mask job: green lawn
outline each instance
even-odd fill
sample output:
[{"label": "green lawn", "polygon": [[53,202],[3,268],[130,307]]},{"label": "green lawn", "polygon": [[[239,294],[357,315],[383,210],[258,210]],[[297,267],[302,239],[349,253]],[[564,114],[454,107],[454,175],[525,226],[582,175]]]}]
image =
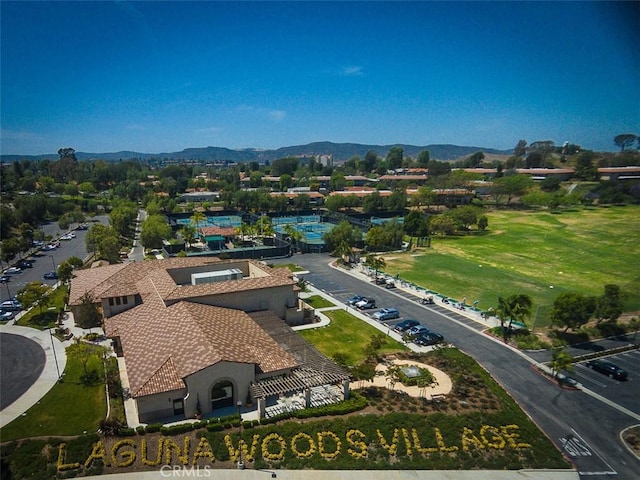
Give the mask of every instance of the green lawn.
[{"label": "green lawn", "polygon": [[286,263],[288,264],[277,264],[269,265],[273,268],[287,268],[293,272],[299,272],[304,271],[306,270],[297,265],[290,263]]},{"label": "green lawn", "polygon": [[[58,383],[35,405],[28,410],[25,415],[18,418],[0,430],[0,437],[2,442],[21,438],[52,435],[79,435],[85,431],[91,433],[97,430],[99,421],[106,417],[106,396],[104,383],[100,382],[91,386],[86,386],[79,380],[83,373],[83,366],[77,357],[69,352],[70,346],[67,350],[67,362],[62,383]],[[95,354],[88,363],[88,371],[95,370],[103,377],[103,371],[102,360]]]},{"label": "green lawn", "polygon": [[[306,340],[310,342],[320,351],[331,358],[339,352],[345,355],[347,365],[355,366],[365,359],[364,348],[370,341],[371,336],[382,333],[365,322],[342,310],[324,312],[332,321],[327,327],[305,330],[299,332]],[[381,355],[408,350],[405,346],[385,335],[385,342],[380,351]]]},{"label": "green lawn", "polygon": [[533,313],[538,312],[536,327],[548,324],[548,314],[555,298],[561,292],[569,290],[588,295],[601,296],[605,284],[618,284],[626,297],[626,311],[640,311],[640,231],[638,227],[640,206],[624,206],[607,208],[582,208],[557,214],[546,212],[497,211],[488,212],[489,225],[488,232],[448,238],[436,237],[432,239],[432,248],[423,250],[421,254],[410,253],[386,256],[386,272],[457,299],[466,298],[468,304],[479,299],[479,307],[485,309],[497,305],[497,297],[521,293],[529,294],[534,302]]},{"label": "green lawn", "polygon": [[67,286],[60,286],[51,293],[49,297],[49,304],[43,307],[41,314],[39,307],[35,307],[21,317],[17,324],[21,326],[26,326],[36,328],[42,330],[51,327],[55,327],[60,309],[64,307],[65,302],[64,300],[67,294]]},{"label": "green lawn", "polygon": [[337,306],[336,305],[323,297],[318,295],[314,295],[303,300],[315,309],[331,307]]}]

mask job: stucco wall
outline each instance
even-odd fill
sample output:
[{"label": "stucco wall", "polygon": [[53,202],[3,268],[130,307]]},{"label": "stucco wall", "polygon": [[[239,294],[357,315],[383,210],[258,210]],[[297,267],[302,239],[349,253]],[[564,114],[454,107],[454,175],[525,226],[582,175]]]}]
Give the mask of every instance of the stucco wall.
[{"label": "stucco wall", "polygon": [[[151,395],[136,398],[136,401],[138,410],[139,420],[142,423],[153,423],[163,419],[171,418],[174,414],[173,405],[173,400],[182,399],[186,394],[185,390],[175,391],[163,394]],[[185,413],[186,411],[186,401],[185,403]]]},{"label": "stucco wall", "polygon": [[191,418],[195,415],[196,405],[199,397],[202,415],[206,415],[212,413],[211,396],[211,389],[217,383],[224,380],[230,381],[233,385],[234,398],[233,402],[234,406],[238,400],[245,402],[250,383],[254,380],[255,374],[255,369],[253,364],[247,364],[227,362],[220,362],[191,375],[184,379],[187,385],[189,396],[185,404],[185,414],[187,418]]}]

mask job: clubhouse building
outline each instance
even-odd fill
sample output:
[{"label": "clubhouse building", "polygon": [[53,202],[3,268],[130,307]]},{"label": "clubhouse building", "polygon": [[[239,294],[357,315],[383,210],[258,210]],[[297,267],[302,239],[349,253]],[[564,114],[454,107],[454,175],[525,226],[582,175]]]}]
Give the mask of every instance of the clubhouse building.
[{"label": "clubhouse building", "polygon": [[312,405],[312,389],[333,387],[341,392],[341,398],[349,398],[349,374],[319,352],[290,327],[310,322],[314,315],[298,298],[296,282],[288,269],[274,269],[253,260],[224,260],[207,258],[174,258],[112,265],[76,271],[71,283],[69,306],[78,319],[88,304],[94,304],[102,314],[105,332],[112,341],[118,360],[122,382],[130,397],[127,414],[128,424],[158,422],[229,413],[239,404],[252,403],[261,418],[267,414],[267,407],[280,397],[295,394],[301,399],[304,407]]}]

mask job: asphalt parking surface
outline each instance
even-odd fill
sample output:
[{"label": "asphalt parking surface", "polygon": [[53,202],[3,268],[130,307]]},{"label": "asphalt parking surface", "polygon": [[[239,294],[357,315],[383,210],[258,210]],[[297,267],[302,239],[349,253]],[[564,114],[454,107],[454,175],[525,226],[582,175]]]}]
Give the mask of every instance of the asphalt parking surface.
[{"label": "asphalt parking surface", "polygon": [[46,358],[44,350],[38,343],[32,340],[18,335],[3,333],[0,337],[0,410],[2,410],[23,395],[38,379],[44,368]]},{"label": "asphalt parking surface", "polygon": [[604,357],[603,358],[616,364],[628,372],[629,376],[627,380],[621,381],[612,378],[591,369],[586,365],[586,361],[578,363],[574,366],[574,373],[567,373],[587,388],[620,405],[640,415],[640,403],[638,400],[640,397],[640,350],[636,349]]}]

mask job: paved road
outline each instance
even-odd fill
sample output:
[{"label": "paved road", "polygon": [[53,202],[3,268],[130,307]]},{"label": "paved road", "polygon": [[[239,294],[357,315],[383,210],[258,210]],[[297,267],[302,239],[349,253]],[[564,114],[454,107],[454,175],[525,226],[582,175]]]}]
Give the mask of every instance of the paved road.
[{"label": "paved road", "polygon": [[45,353],[41,346],[33,340],[18,335],[3,333],[0,336],[0,410],[2,410],[24,394],[39,377],[43,370],[46,358]]},{"label": "paved road", "polygon": [[377,299],[378,307],[396,306],[404,318],[415,318],[432,330],[440,333],[457,347],[474,357],[515,399],[557,446],[570,457],[583,478],[595,479],[613,476],[620,479],[636,479],[640,470],[640,461],[624,447],[619,438],[620,432],[625,428],[640,422],[640,415],[630,415],[614,402],[607,402],[598,397],[581,391],[564,390],[535,372],[532,366],[534,359],[482,333],[484,326],[439,306],[427,308],[412,300],[404,299],[408,296],[397,289],[387,290],[329,267],[330,257],[322,254],[299,255],[281,262],[287,263],[293,261],[311,272],[304,277],[318,288],[327,292],[342,301],[354,294],[370,295]]}]

